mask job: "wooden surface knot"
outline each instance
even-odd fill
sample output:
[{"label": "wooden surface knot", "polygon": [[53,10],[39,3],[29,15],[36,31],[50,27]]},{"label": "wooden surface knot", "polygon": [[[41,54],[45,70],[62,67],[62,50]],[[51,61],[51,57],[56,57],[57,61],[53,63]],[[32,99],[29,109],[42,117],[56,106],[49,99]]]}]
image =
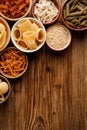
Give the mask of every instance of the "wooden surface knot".
[{"label": "wooden surface knot", "polygon": [[38,117],[37,118],[34,123],[32,129],[33,130],[46,130],[44,119],[40,116]]}]

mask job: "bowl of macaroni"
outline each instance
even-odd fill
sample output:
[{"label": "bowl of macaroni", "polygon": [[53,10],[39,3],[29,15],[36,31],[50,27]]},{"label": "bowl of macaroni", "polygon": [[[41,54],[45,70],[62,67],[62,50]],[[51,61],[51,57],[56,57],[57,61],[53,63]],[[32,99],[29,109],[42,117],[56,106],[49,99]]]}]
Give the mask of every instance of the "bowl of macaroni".
[{"label": "bowl of macaroni", "polygon": [[32,12],[32,16],[36,18],[41,21],[44,25],[47,25],[55,23],[58,19],[60,15],[60,6],[58,0],[42,0],[44,1],[40,0],[34,0],[34,3],[33,1],[31,12]]},{"label": "bowl of macaroni", "polygon": [[32,0],[19,0],[15,1],[17,0],[11,0],[13,1],[8,0],[4,1],[6,0],[1,0],[0,3],[0,15],[7,20],[12,21],[16,21],[21,18],[26,16],[30,13],[32,2]]},{"label": "bowl of macaroni", "polygon": [[23,18],[16,22],[13,26],[11,32],[11,39],[16,48],[17,48],[22,51],[27,53],[31,53],[36,51],[40,49],[45,43],[46,37],[46,32],[45,28],[42,23],[38,20],[34,18],[30,17],[25,17],[27,18]]},{"label": "bowl of macaroni", "polygon": [[10,39],[10,28],[8,24],[5,19],[4,20],[1,16],[0,18],[0,52],[6,48],[9,43]]}]

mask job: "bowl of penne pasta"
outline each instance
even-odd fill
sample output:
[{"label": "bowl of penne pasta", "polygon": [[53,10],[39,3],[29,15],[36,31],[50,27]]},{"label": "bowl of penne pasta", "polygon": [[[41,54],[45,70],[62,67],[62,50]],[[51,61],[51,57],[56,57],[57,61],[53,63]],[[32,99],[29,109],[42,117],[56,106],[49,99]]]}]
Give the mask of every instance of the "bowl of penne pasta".
[{"label": "bowl of penne pasta", "polygon": [[18,48],[13,47],[9,47],[7,48],[3,51],[0,53],[0,73],[4,76],[10,79],[14,79],[19,77],[23,75],[26,71],[28,67],[28,59],[26,55],[24,55],[26,54],[22,52],[17,49]]},{"label": "bowl of penne pasta", "polygon": [[0,52],[6,48],[9,43],[10,39],[10,27],[8,23],[7,24],[6,20],[1,17],[0,18]]},{"label": "bowl of penne pasta", "polygon": [[11,91],[11,86],[9,80],[5,77],[1,75],[0,76],[0,104],[5,103],[3,102],[7,101],[8,97],[9,98]]},{"label": "bowl of penne pasta", "polygon": [[41,21],[44,25],[49,25],[55,23],[58,19],[60,15],[60,6],[58,0],[42,0],[44,1],[40,0],[34,0],[32,6],[31,13],[32,11],[32,16],[36,18]]},{"label": "bowl of penne pasta", "polygon": [[78,0],[80,1],[76,0],[66,0],[63,5],[62,10],[62,19],[65,25],[69,28],[73,30],[78,31],[87,30],[87,0]]},{"label": "bowl of penne pasta", "polygon": [[46,36],[46,31],[44,25],[38,20],[34,18],[30,17],[25,17],[27,18],[23,18],[17,21],[13,26],[11,32],[11,38],[12,42],[16,48],[20,50],[21,51],[28,53],[36,52],[37,51],[45,44]]},{"label": "bowl of penne pasta", "polygon": [[7,20],[12,21],[16,21],[21,18],[27,16],[30,12],[32,4],[32,0],[19,0],[15,1],[17,0],[11,0],[13,1],[8,0],[4,1],[6,0],[1,0],[0,3],[0,15]]}]

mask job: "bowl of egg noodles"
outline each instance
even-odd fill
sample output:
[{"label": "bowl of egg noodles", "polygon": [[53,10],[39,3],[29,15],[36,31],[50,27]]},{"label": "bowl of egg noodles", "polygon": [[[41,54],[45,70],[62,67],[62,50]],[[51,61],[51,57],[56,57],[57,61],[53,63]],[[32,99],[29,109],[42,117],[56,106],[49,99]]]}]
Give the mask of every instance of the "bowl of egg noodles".
[{"label": "bowl of egg noodles", "polygon": [[42,0],[44,1],[40,0],[34,0],[34,3],[33,1],[31,12],[32,12],[32,16],[36,18],[41,21],[44,25],[49,25],[55,23],[58,19],[60,15],[60,6],[58,0]]},{"label": "bowl of egg noodles", "polygon": [[9,43],[10,39],[10,28],[7,22],[6,23],[6,19],[5,21],[1,16],[0,19],[0,52],[6,48]]},{"label": "bowl of egg noodles", "polygon": [[78,0],[80,1],[76,0],[68,0],[64,2],[62,9],[62,19],[65,25],[69,28],[73,30],[78,31],[87,30],[87,0]]},{"label": "bowl of egg noodles", "polygon": [[16,48],[17,48],[22,51],[27,53],[31,53],[36,51],[40,49],[45,43],[46,37],[46,32],[45,28],[42,23],[38,20],[34,18],[30,17],[25,17],[27,18],[23,18],[17,21],[13,26],[11,32],[11,39]]}]

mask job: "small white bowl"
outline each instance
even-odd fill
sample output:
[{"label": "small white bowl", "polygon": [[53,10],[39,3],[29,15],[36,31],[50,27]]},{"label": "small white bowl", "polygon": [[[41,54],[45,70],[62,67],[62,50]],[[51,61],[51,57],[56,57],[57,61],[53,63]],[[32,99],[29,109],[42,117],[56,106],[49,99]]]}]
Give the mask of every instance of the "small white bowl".
[{"label": "small white bowl", "polygon": [[[23,52],[30,53],[38,51],[41,47],[42,48],[45,43],[46,39],[46,30],[44,26],[41,22],[42,21],[40,21],[35,18],[29,17],[25,17],[27,18],[23,18],[16,22],[13,26],[11,32],[11,38],[12,42],[16,48]],[[28,19],[32,22],[37,24],[39,27],[43,29],[44,33],[44,39],[41,44],[40,42],[40,46],[39,44],[37,48],[32,50],[28,49],[25,49],[19,46],[14,38],[14,30],[18,24],[24,20],[27,20]]]}]

